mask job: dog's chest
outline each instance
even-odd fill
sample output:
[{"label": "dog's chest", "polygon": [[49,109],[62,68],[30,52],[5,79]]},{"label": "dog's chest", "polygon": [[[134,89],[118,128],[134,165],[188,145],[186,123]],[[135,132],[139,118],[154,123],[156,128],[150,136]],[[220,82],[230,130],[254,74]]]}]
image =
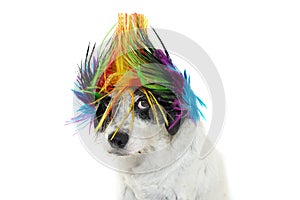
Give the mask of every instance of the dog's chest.
[{"label": "dog's chest", "polygon": [[151,174],[136,175],[126,176],[124,180],[125,184],[131,189],[134,194],[135,198],[140,199],[149,200],[156,199],[154,200],[167,199],[176,199],[180,200],[195,199],[199,185],[199,177],[204,170],[200,169],[202,168],[196,160],[188,162],[179,161],[176,165]]}]

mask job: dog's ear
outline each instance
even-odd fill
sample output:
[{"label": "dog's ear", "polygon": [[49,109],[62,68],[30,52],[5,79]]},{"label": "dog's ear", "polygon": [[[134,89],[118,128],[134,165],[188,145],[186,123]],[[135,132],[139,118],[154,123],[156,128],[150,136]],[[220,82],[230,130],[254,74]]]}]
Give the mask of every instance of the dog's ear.
[{"label": "dog's ear", "polygon": [[165,125],[167,130],[170,135],[175,135],[178,131],[181,125],[183,119],[182,118],[182,112],[183,112],[181,108],[178,100],[176,99],[174,99],[172,105],[165,108],[167,113],[167,117],[168,125],[166,122]]}]

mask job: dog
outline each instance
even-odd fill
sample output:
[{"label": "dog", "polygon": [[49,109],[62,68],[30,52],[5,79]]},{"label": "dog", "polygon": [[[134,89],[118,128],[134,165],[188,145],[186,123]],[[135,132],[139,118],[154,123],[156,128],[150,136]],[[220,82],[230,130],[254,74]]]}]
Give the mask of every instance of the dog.
[{"label": "dog", "polygon": [[[223,170],[223,166],[221,158],[218,152],[214,150],[204,159],[200,157],[201,146],[205,139],[205,129],[201,123],[196,125],[189,119],[184,120],[170,130],[168,130],[162,116],[159,116],[159,123],[157,124],[152,110],[145,96],[142,92],[143,88],[136,88],[134,91],[134,113],[127,116],[121,128],[118,128],[120,121],[124,120],[124,116],[130,108],[131,96],[129,92],[124,92],[120,98],[115,115],[112,121],[107,120],[103,125],[99,140],[99,144],[104,145],[107,152],[114,160],[118,157],[129,160],[134,167],[130,169],[127,173],[120,173],[120,180],[121,182],[119,199],[128,200],[180,200],[227,200],[228,196],[225,176]],[[176,159],[176,161],[161,169],[151,172],[147,171],[151,163],[162,159],[160,154],[146,157],[153,152],[160,151],[164,148],[170,152],[175,150],[172,146],[177,142],[177,146],[186,146],[188,141],[184,137],[188,134],[194,137],[192,142],[181,156]],[[99,120],[105,111],[106,107],[114,96],[105,97],[98,107],[95,118],[96,119],[95,126],[97,126]],[[169,105],[162,103],[164,111],[171,113]],[[134,125],[131,133],[129,133],[132,114],[134,117]],[[161,94],[156,94],[158,99],[163,102]],[[113,133],[118,129],[118,132],[112,140]],[[136,173],[134,172],[145,172],[147,173]],[[143,159],[140,158],[144,155]]]},{"label": "dog", "polygon": [[88,48],[85,61],[79,69],[79,74],[74,92],[77,98],[84,103],[79,110],[81,112],[72,122],[80,122],[88,120],[94,125],[93,130],[96,139],[96,143],[104,149],[103,154],[109,162],[113,163],[114,168],[120,172],[120,194],[119,199],[126,200],[228,200],[228,194],[222,160],[218,152],[214,150],[204,158],[200,154],[205,139],[205,129],[200,119],[203,115],[199,107],[206,107],[201,99],[195,95],[190,86],[190,79],[186,72],[181,73],[172,62],[168,52],[154,29],[155,34],[161,43],[162,49],[155,48],[147,34],[147,21],[143,14],[119,14],[118,26],[115,33],[104,47],[96,53],[94,44],[93,49]]}]

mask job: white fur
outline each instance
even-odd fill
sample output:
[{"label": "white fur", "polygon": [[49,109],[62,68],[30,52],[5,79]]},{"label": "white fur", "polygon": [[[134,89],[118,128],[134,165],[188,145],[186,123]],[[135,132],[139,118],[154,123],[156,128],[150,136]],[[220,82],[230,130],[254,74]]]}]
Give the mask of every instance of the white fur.
[{"label": "white fur", "polygon": [[[198,135],[195,139],[193,143],[183,156],[170,166],[155,172],[143,174],[120,174],[122,183],[123,183],[120,199],[127,200],[186,200],[227,200],[228,196],[227,187],[223,169],[223,165],[217,150],[212,151],[206,158],[201,159],[199,149],[201,141],[200,140],[204,139],[203,136]],[[179,131],[183,132],[186,130],[182,129]],[[199,134],[204,134],[200,132]]]},{"label": "white fur", "polygon": [[[200,150],[205,138],[204,128],[200,125],[196,126],[189,120],[185,120],[178,131],[175,136],[170,136],[163,124],[155,124],[146,122],[140,119],[135,118],[133,129],[128,143],[124,149],[116,149],[110,146],[106,137],[102,144],[104,145],[113,160],[119,159],[120,166],[130,165],[130,172],[124,173],[120,173],[121,189],[119,200],[228,200],[227,186],[223,170],[223,163],[218,153],[215,149],[205,158],[200,158]],[[109,125],[104,134],[107,135],[114,131],[124,115],[128,110],[130,102],[130,96],[122,98],[122,102],[114,119]],[[162,164],[164,161],[169,162],[171,156],[176,156],[177,160],[169,165],[161,169],[146,173],[142,173],[155,166],[156,163]],[[121,129],[127,131],[130,125],[131,115],[129,115]],[[177,149],[187,150],[180,156],[173,152]],[[194,138],[192,143],[188,143],[192,135]],[[159,152],[155,154],[147,154],[152,151]],[[139,171],[139,174],[134,173]]]}]

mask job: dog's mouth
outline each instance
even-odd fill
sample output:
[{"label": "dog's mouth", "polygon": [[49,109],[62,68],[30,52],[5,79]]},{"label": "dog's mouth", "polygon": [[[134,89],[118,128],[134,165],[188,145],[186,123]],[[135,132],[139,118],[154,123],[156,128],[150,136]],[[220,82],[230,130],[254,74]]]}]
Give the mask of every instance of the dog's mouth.
[{"label": "dog's mouth", "polygon": [[109,154],[113,154],[119,156],[127,156],[131,155],[127,152],[123,150],[117,149],[112,149],[108,151]]},{"label": "dog's mouth", "polygon": [[133,154],[132,153],[128,153],[127,151],[119,149],[112,149],[108,151],[109,154],[113,154],[119,156],[139,156],[143,154],[144,152],[141,150],[140,150]]}]

